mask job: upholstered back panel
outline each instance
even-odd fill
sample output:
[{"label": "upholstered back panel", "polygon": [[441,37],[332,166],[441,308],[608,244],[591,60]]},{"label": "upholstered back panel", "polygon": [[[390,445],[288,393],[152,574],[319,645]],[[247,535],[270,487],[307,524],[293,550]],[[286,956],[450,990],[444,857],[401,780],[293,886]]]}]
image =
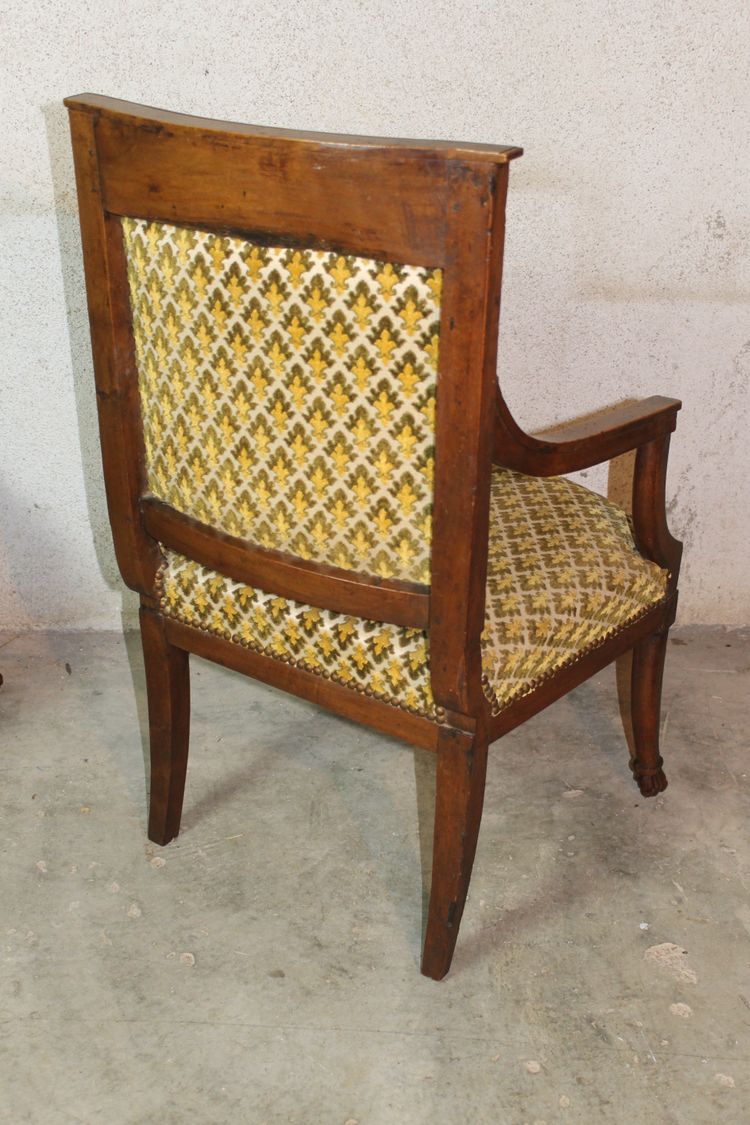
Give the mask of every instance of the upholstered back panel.
[{"label": "upholstered back panel", "polygon": [[150,491],[174,508],[233,535],[301,557],[384,577],[429,582],[435,403],[442,271],[320,251],[258,245],[245,239],[126,217],[123,222]]}]

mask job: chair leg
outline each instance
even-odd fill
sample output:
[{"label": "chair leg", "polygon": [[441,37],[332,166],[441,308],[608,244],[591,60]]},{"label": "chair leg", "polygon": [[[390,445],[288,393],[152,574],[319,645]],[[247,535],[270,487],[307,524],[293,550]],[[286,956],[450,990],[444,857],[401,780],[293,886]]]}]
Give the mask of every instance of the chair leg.
[{"label": "chair leg", "polygon": [[660,712],[662,681],[668,634],[668,630],[649,636],[634,647],[631,678],[631,710],[634,746],[634,755],[630,763],[633,774],[643,797],[655,796],[667,787],[667,780],[662,768],[663,762],[659,749]]},{"label": "chair leg", "polygon": [[163,846],[179,834],[188,756],[190,707],[189,654],[166,641],[162,620],[158,613],[142,606],[140,613],[141,634],[145,665],[149,720],[151,775],[148,838]]},{"label": "chair leg", "polygon": [[440,737],[437,755],[436,799],[431,890],[421,969],[423,974],[436,980],[443,979],[450,967],[471,876],[483,806],[488,744],[485,737],[472,737],[466,733],[445,731]]}]

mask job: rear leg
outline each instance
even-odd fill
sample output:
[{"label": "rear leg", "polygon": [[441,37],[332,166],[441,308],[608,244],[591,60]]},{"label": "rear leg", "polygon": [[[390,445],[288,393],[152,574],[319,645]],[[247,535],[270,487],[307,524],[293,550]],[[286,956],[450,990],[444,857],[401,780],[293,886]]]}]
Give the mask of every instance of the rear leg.
[{"label": "rear leg", "polygon": [[162,616],[143,606],[140,612],[141,634],[145,666],[149,719],[151,774],[148,838],[163,846],[179,834],[188,756],[190,707],[189,654],[167,642]]}]

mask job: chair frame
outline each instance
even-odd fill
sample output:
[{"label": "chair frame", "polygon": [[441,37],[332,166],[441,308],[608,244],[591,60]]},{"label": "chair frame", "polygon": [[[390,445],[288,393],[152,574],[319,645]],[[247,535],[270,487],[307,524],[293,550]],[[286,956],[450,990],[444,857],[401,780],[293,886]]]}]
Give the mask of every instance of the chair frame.
[{"label": "chair frame", "polygon": [[[508,165],[522,149],[486,145],[392,140],[274,130],[194,118],[88,94],[67,99],[74,151],[106,491],[118,564],[125,583],[139,593],[151,742],[150,839],[163,845],[178,835],[188,757],[190,652],[237,670],[437,754],[437,778],[432,883],[422,962],[423,974],[441,980],[450,966],[469,883],[482,811],[488,745],[632,648],[633,772],[645,796],[666,787],[658,744],[661,680],[668,629],[674,620],[681,546],[668,531],[665,508],[667,453],[680,402],[658,396],[614,409],[600,431],[601,419],[536,436],[524,433],[513,420],[497,384],[496,362]],[[303,246],[444,269],[437,404],[431,585],[379,579],[256,547],[177,512],[148,493],[125,255],[120,220],[125,215],[245,236],[272,245]],[[480,639],[484,617],[492,463],[532,475],[567,474],[636,449],[633,483],[633,527],[640,553],[670,571],[666,598],[635,621],[548,677],[493,717],[482,688]],[[160,614],[155,578],[162,561],[160,543],[238,581],[341,613],[428,629],[435,722]]]}]

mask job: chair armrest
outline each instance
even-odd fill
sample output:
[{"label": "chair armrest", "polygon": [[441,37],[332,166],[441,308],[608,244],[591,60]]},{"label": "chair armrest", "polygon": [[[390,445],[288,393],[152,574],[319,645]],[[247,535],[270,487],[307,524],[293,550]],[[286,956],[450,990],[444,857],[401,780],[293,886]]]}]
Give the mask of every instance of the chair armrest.
[{"label": "chair armrest", "polygon": [[606,413],[576,421],[536,434],[526,434],[516,423],[498,393],[495,422],[493,458],[496,464],[530,475],[541,476],[560,475],[586,468],[611,459],[671,433],[676,427],[676,415],[681,406],[680,400],[657,396],[615,407]]}]

